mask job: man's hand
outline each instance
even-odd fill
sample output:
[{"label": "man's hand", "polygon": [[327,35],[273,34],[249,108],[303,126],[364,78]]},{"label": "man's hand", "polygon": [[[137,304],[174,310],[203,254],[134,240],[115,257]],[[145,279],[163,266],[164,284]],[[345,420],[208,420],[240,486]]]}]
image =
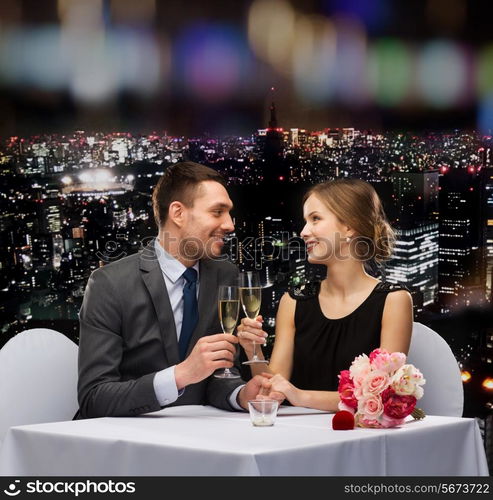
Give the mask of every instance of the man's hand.
[{"label": "man's hand", "polygon": [[246,410],[248,409],[248,401],[255,399],[275,399],[279,401],[279,405],[284,401],[285,397],[283,393],[277,393],[274,391],[266,390],[265,387],[269,387],[269,379],[274,376],[269,373],[262,373],[262,375],[256,375],[241,389],[237,397],[237,400],[240,406]]},{"label": "man's hand", "polygon": [[187,358],[175,367],[175,379],[178,390],[182,389],[188,385],[202,381],[209,376],[215,371],[222,368],[232,368],[236,349],[234,344],[238,343],[238,339],[234,336],[229,334],[216,334],[200,338]]}]

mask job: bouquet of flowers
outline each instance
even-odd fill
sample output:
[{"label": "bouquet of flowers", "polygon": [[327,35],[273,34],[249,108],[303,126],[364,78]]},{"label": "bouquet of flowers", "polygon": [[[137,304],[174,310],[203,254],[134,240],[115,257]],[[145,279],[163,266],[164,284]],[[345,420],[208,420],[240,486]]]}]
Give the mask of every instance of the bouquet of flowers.
[{"label": "bouquet of flowers", "polygon": [[340,397],[339,410],[349,412],[354,415],[354,425],[362,427],[379,428],[387,428],[401,425],[407,416],[411,415],[416,419],[424,418],[424,412],[416,407],[416,403],[423,395],[424,378],[420,371],[411,364],[406,364],[406,355],[399,352],[390,353],[383,349],[376,349],[371,352],[369,357],[364,354],[356,357],[349,369],[340,372],[338,390]]}]

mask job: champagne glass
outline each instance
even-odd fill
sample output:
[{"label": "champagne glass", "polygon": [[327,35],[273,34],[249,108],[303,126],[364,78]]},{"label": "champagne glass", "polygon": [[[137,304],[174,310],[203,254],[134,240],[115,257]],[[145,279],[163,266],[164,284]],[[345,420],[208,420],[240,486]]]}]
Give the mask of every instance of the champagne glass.
[{"label": "champagne glass", "polygon": [[[239,274],[239,289],[241,302],[245,315],[250,319],[255,320],[260,311],[261,304],[262,290],[260,284],[260,279],[257,272],[248,271]],[[268,363],[268,361],[263,359],[258,358],[256,351],[256,342],[253,342],[253,355],[252,359],[241,363],[247,365],[261,363]]]},{"label": "champagne glass", "polygon": [[[238,292],[238,287],[234,286],[220,286],[218,292],[218,310],[220,322],[224,333],[233,334],[235,328],[238,320],[240,304]],[[240,376],[233,373],[227,367],[225,369],[214,374],[214,377],[219,378],[240,378]]]}]

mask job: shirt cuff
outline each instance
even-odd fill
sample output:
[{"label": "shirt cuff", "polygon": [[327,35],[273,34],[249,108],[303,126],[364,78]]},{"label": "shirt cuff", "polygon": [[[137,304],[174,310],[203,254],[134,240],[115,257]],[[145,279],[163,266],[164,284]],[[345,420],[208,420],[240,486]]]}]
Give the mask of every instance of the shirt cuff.
[{"label": "shirt cuff", "polygon": [[239,405],[237,401],[237,396],[239,392],[246,384],[243,384],[234,389],[234,391],[230,394],[229,398],[229,402],[232,407],[236,410],[243,411],[247,411]]},{"label": "shirt cuff", "polygon": [[174,402],[183,394],[184,390],[178,391],[175,379],[175,366],[172,366],[156,373],[153,380],[153,385],[157,400],[161,406],[165,406]]}]

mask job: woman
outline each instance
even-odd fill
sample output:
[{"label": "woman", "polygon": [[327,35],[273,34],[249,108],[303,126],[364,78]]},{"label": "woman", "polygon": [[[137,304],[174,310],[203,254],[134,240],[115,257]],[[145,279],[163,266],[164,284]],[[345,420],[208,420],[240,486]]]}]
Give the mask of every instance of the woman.
[{"label": "woman", "polygon": [[[337,412],[339,400],[337,389],[339,372],[348,368],[356,356],[379,347],[390,351],[408,352],[412,329],[413,315],[411,295],[402,286],[383,283],[369,275],[365,270],[365,262],[374,259],[378,263],[391,257],[394,234],[386,219],[380,199],[371,185],[359,179],[341,179],[313,186],[305,197],[303,209],[305,225],[301,233],[307,248],[309,262],[327,266],[327,278],[320,283],[311,284],[283,295],[277,312],[275,342],[268,370],[272,374],[267,389],[272,392],[282,392],[292,405]],[[262,330],[260,317],[256,321],[243,319],[238,329],[239,340],[248,357],[252,357],[253,340],[263,344],[266,333]],[[251,365],[253,376],[266,370],[264,365]]]}]

